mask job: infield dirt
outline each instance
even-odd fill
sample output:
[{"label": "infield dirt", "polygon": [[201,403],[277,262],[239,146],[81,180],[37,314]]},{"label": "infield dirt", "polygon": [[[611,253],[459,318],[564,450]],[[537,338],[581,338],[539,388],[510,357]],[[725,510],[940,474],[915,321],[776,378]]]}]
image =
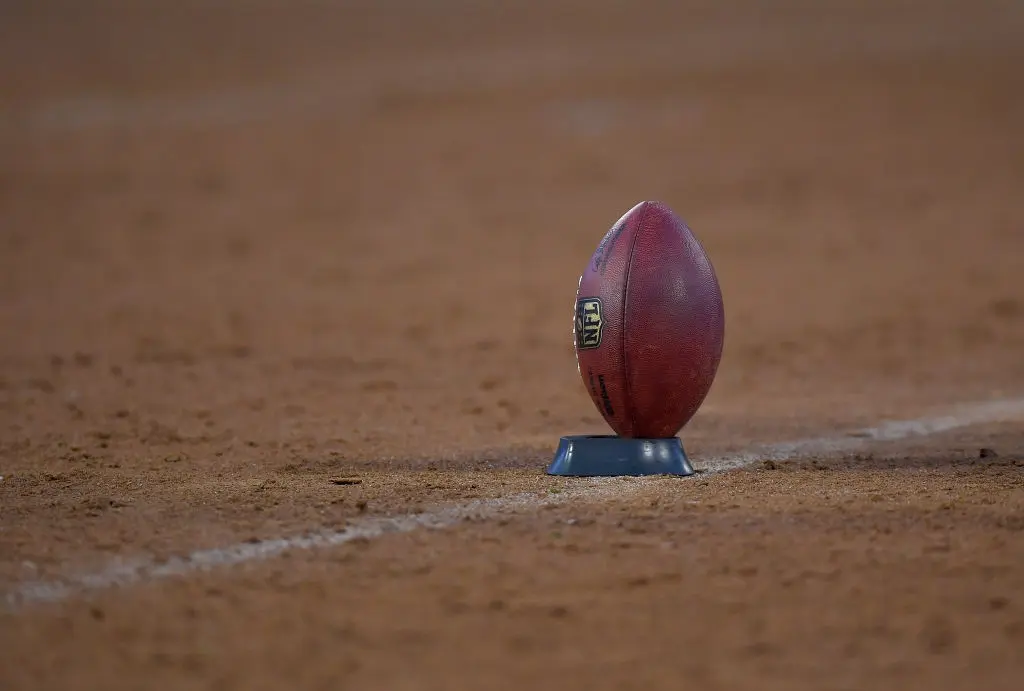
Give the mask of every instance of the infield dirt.
[{"label": "infield dirt", "polygon": [[[0,18],[0,592],[101,567],[115,558],[173,555],[488,497],[564,491],[573,481],[542,474],[560,435],[606,432],[575,371],[570,304],[580,272],[608,225],[640,199],[664,200],[692,226],[716,266],[727,311],[725,354],[711,395],[682,435],[694,461],[776,441],[838,435],[885,420],[937,415],[957,404],[1024,397],[1024,90],[1024,5],[1008,2],[757,2],[710,3],[553,1],[527,10],[512,3],[473,3],[155,2],[137,6],[103,2],[4,2]],[[648,481],[638,490],[434,530],[392,536],[0,612],[0,689],[274,688],[489,689],[1014,689],[1024,686],[1024,446],[1021,420],[704,477]]]}]

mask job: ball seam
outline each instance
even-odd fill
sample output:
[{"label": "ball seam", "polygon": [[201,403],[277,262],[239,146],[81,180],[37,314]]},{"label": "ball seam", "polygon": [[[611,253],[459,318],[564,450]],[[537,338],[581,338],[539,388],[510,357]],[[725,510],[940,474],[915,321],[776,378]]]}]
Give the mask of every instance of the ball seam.
[{"label": "ball seam", "polygon": [[643,225],[650,205],[645,204],[637,221],[637,226],[632,238],[626,264],[623,286],[622,313],[620,335],[620,346],[622,357],[625,406],[628,412],[629,426],[630,435],[635,435],[636,428],[634,404],[632,398],[629,363],[626,346],[626,318],[629,295],[629,283],[633,258],[636,246],[643,229]]}]

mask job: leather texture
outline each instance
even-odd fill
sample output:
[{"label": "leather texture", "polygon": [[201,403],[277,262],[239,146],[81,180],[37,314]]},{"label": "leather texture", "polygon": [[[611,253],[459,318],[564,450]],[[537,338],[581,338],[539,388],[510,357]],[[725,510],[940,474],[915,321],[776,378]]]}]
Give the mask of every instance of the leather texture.
[{"label": "leather texture", "polygon": [[695,414],[709,392],[721,359],[724,343],[724,310],[720,287],[711,262],[688,226],[664,203],[645,201],[628,210],[605,235],[580,278],[574,323],[574,342],[581,377],[597,408],[617,436],[641,438],[665,438],[675,436]]}]

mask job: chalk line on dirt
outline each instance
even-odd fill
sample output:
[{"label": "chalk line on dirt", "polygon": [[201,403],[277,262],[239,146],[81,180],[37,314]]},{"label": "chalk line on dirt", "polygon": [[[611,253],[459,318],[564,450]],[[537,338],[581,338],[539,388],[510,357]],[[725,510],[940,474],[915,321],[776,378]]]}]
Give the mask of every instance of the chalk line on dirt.
[{"label": "chalk line on dirt", "polygon": [[[163,579],[271,558],[288,551],[330,547],[361,539],[372,539],[389,534],[450,527],[463,521],[489,519],[505,514],[514,514],[580,499],[592,500],[622,497],[650,485],[648,478],[580,478],[579,484],[557,493],[530,492],[445,506],[424,512],[356,520],[344,529],[194,551],[185,556],[162,561],[150,558],[114,561],[98,571],[71,575],[59,580],[25,582],[6,594],[5,601],[11,609],[37,603],[53,603],[84,593]],[[1024,419],[1024,398],[963,405],[941,416],[890,422],[836,436],[805,439],[761,446],[738,454],[694,460],[695,467],[705,476],[739,468],[767,460],[784,460],[852,452],[871,443],[923,437],[977,424]]]}]

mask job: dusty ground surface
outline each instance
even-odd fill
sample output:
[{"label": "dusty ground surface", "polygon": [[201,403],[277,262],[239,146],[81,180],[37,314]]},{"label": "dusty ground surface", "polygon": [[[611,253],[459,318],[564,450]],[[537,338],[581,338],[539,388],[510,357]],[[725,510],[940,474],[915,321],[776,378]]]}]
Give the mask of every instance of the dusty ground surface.
[{"label": "dusty ground surface", "polygon": [[[640,199],[663,199],[691,223],[717,267],[727,310],[727,351],[711,396],[683,435],[695,461],[760,444],[940,413],[951,405],[1024,396],[1024,90],[1024,12],[1018,3],[910,2],[657,3],[553,2],[526,12],[515,3],[318,3],[3,3],[0,23],[0,591],[101,568],[114,557],[167,556],[484,498],[570,491],[574,483],[542,474],[559,435],[605,431],[578,378],[572,353],[570,300],[580,271],[609,224]],[[616,492],[440,530],[391,535],[209,572],[8,609],[0,613],[0,688],[763,689],[1022,688],[1024,672],[1024,432],[1011,421],[814,458],[689,479],[640,481]]]}]

